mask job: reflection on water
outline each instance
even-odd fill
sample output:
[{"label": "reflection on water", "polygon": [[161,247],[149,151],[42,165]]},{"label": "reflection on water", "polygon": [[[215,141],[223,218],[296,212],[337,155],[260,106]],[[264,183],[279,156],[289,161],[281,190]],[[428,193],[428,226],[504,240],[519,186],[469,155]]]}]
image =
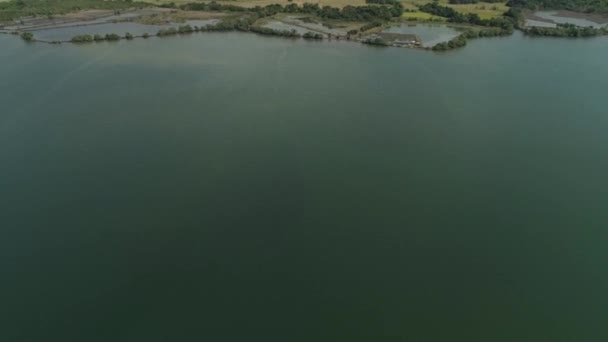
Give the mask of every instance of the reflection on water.
[{"label": "reflection on water", "polygon": [[424,47],[431,47],[439,43],[448,41],[453,38],[457,37],[460,33],[455,29],[446,25],[441,24],[439,25],[425,24],[423,25],[399,25],[390,27],[383,31],[387,33],[413,34],[418,36],[421,40]]}]

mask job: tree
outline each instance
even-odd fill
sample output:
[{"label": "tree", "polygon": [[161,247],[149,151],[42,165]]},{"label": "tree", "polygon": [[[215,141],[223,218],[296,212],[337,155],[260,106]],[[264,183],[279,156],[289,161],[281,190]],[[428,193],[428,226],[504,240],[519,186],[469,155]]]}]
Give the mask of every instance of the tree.
[{"label": "tree", "polygon": [[32,33],[30,32],[23,32],[22,34],[21,32],[21,37],[24,41],[29,42],[33,41],[34,39],[34,37]]}]

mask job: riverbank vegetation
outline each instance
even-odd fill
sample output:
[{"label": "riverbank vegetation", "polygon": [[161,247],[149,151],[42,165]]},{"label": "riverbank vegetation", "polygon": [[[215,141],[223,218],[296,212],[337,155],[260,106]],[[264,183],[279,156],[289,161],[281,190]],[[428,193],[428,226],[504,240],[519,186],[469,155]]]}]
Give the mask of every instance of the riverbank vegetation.
[{"label": "riverbank vegetation", "polygon": [[509,7],[533,10],[549,9],[554,10],[569,10],[578,12],[593,13],[603,13],[608,14],[608,0],[509,0],[508,5]]},{"label": "riverbank vegetation", "polygon": [[603,35],[608,35],[608,28],[580,27],[570,24],[557,24],[557,27],[528,27],[522,29],[525,34],[533,36],[560,37],[591,37]]},{"label": "riverbank vegetation", "polygon": [[24,32],[20,35],[23,40],[27,42],[30,42],[34,40],[34,36],[33,33],[29,32]]}]

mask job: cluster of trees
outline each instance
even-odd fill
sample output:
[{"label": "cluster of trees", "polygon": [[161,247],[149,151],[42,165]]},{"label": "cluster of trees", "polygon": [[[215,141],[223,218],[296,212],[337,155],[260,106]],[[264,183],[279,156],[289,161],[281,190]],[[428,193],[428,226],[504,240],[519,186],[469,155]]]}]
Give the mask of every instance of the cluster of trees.
[{"label": "cluster of trees", "polygon": [[[99,35],[101,34],[89,35],[79,35],[72,37],[71,42],[74,43],[89,43],[95,41],[95,42],[104,41],[117,41],[123,38],[120,35],[112,33],[111,34]],[[126,33],[124,38],[129,40],[134,38],[132,34]]]},{"label": "cluster of trees", "polygon": [[432,47],[433,52],[434,51],[445,51],[454,49],[466,46],[467,42],[466,38],[464,34],[462,34],[446,42],[439,43]]},{"label": "cluster of trees", "polygon": [[305,39],[321,40],[323,39],[323,35],[319,34],[320,33],[306,32],[302,37]]},{"label": "cluster of trees", "polygon": [[20,35],[23,40],[27,42],[30,42],[34,40],[34,35],[30,32],[22,32],[21,35]]},{"label": "cluster of trees", "polygon": [[78,36],[74,36],[71,40],[72,43],[87,43],[92,42],[94,41],[94,37],[91,35],[76,35]]},{"label": "cluster of trees", "polygon": [[383,46],[390,46],[390,44],[385,40],[381,38],[377,37],[378,38],[367,39],[362,41],[362,43],[370,45]]},{"label": "cluster of trees", "polygon": [[379,27],[383,25],[383,22],[376,20],[375,20],[360,27],[359,31],[362,32],[364,32],[376,27]]},{"label": "cluster of trees", "polygon": [[608,1],[604,0],[508,0],[510,1],[506,4],[511,7],[527,9],[531,10],[544,9],[565,9],[583,12],[589,12],[608,13]]},{"label": "cluster of trees", "polygon": [[498,27],[505,31],[506,35],[512,33],[514,28],[515,23],[511,17],[500,17],[489,19],[481,19],[477,13],[461,13],[450,7],[442,6],[435,2],[430,3],[427,3],[419,7],[420,11],[443,17],[447,18],[448,22],[459,23],[464,23],[473,25],[493,27]]},{"label": "cluster of trees", "polygon": [[179,34],[187,34],[195,32],[203,31],[207,31],[209,26],[205,27],[201,27],[188,25],[184,25],[176,27],[171,27],[159,30],[157,33],[157,36],[161,37],[165,36],[169,36]]},{"label": "cluster of trees", "polygon": [[259,17],[265,17],[274,15],[278,13],[296,13],[316,15],[322,18],[346,20],[347,21],[366,21],[375,19],[388,20],[392,18],[401,16],[403,12],[403,6],[399,1],[393,0],[371,0],[374,1],[387,1],[388,6],[378,6],[374,5],[366,6],[346,6],[342,9],[334,7],[326,6],[320,7],[318,4],[304,3],[301,7],[294,3],[284,6],[277,4],[268,5],[263,7],[259,6],[248,8],[232,5],[220,4],[214,1],[209,3],[188,3],[177,7],[184,10],[209,11],[236,12],[253,12]]},{"label": "cluster of trees", "polygon": [[302,36],[295,30],[276,30],[271,28],[265,27],[253,26],[248,29],[252,32],[264,35],[278,36],[282,37],[293,38],[298,38]]},{"label": "cluster of trees", "polygon": [[302,35],[295,30],[278,30],[266,27],[255,26],[253,25],[258,18],[255,16],[246,16],[239,18],[227,18],[214,25],[207,25],[202,27],[186,25],[177,27],[178,28],[172,27],[159,30],[157,34],[159,37],[190,33],[194,32],[233,31],[235,30],[256,33],[264,35],[276,36],[292,38],[319,39],[323,39],[323,34],[308,32]]},{"label": "cluster of trees", "polygon": [[503,36],[509,34],[503,30],[499,28],[487,28],[489,29],[477,30],[468,30],[463,33],[464,37],[468,39],[472,39],[484,37],[490,37]]},{"label": "cluster of trees", "polygon": [[485,28],[487,29],[475,30],[468,30],[456,37],[447,42],[439,43],[432,47],[432,50],[437,51],[445,51],[454,49],[466,46],[467,42],[467,39],[474,39],[484,37],[493,37],[500,36],[508,34],[503,29],[499,28]]},{"label": "cluster of trees", "polygon": [[534,27],[524,28],[523,30],[525,34],[536,36],[561,37],[590,37],[608,34],[608,28],[580,27],[570,24],[558,24],[557,27],[552,28],[548,27]]}]

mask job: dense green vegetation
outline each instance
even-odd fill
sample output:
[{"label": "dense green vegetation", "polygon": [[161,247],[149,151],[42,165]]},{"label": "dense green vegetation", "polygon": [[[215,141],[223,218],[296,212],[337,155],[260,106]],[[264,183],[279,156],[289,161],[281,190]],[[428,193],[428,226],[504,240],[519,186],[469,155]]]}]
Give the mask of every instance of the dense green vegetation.
[{"label": "dense green vegetation", "polygon": [[320,33],[306,32],[302,37],[305,39],[321,40],[323,39],[323,35],[319,34]]},{"label": "dense green vegetation", "polygon": [[67,13],[87,9],[103,9],[120,10],[135,7],[151,6],[142,2],[138,2],[131,0],[113,0],[109,1],[103,0],[11,0],[4,2],[0,2],[0,21],[8,21],[27,16],[49,16]]},{"label": "dense green vegetation", "polygon": [[179,8],[185,10],[208,11],[237,12],[251,12],[255,13],[260,17],[265,17],[281,13],[296,13],[309,14],[328,19],[337,19],[349,21],[368,21],[376,19],[389,20],[392,18],[401,16],[403,12],[403,5],[399,2],[391,2],[391,5],[381,6],[376,5],[364,6],[346,6],[342,9],[329,6],[325,6],[321,7],[317,4],[304,3],[301,7],[294,3],[284,6],[277,4],[268,5],[264,7],[257,6],[252,8],[246,8],[233,5],[225,5],[214,2],[208,3],[190,3],[179,6]]},{"label": "dense green vegetation", "polygon": [[[77,35],[71,38],[70,42],[75,43],[85,43],[105,41],[117,41],[123,38],[120,35],[112,33],[111,34],[99,35],[101,34],[89,35]],[[134,38],[133,34],[127,33],[124,38],[129,40]]]},{"label": "dense green vegetation", "polygon": [[110,41],[117,41],[121,39],[121,37],[117,34],[111,33],[113,34],[106,34],[105,36],[105,40]]},{"label": "dense green vegetation", "polygon": [[499,27],[507,32],[512,32],[516,23],[514,22],[513,18],[507,16],[503,17],[488,19],[481,19],[477,13],[461,13],[450,7],[440,5],[435,2],[420,5],[420,11],[443,17],[447,18],[447,22],[462,23],[480,26],[495,27]]},{"label": "dense green vegetation", "polygon": [[90,35],[76,35],[78,36],[74,36],[71,40],[72,43],[89,43],[94,41],[94,36]]},{"label": "dense green vegetation", "polygon": [[265,27],[256,26],[252,26],[249,30],[252,32],[264,35],[278,36],[283,37],[294,38],[298,38],[302,36],[295,30],[276,30],[271,28]]},{"label": "dense green vegetation", "polygon": [[565,9],[584,12],[599,12],[608,13],[608,0],[511,0],[506,4],[511,7],[521,8],[533,10],[540,9]]},{"label": "dense green vegetation", "polygon": [[33,41],[34,39],[34,37],[32,33],[30,32],[25,32],[21,33],[21,38],[26,41],[29,42]]},{"label": "dense green vegetation", "polygon": [[380,21],[376,21],[373,21],[362,26],[359,30],[360,32],[364,32],[370,30],[370,29],[382,26],[384,24]]},{"label": "dense green vegetation", "polygon": [[556,28],[544,27],[535,27],[523,28],[524,33],[529,35],[538,36],[561,37],[590,37],[608,34],[608,28],[580,27],[570,24],[558,24]]},{"label": "dense green vegetation", "polygon": [[445,42],[439,43],[432,47],[432,50],[437,51],[444,51],[458,48],[466,46],[467,42],[466,38],[463,33],[457,37],[454,38],[447,42]]}]

